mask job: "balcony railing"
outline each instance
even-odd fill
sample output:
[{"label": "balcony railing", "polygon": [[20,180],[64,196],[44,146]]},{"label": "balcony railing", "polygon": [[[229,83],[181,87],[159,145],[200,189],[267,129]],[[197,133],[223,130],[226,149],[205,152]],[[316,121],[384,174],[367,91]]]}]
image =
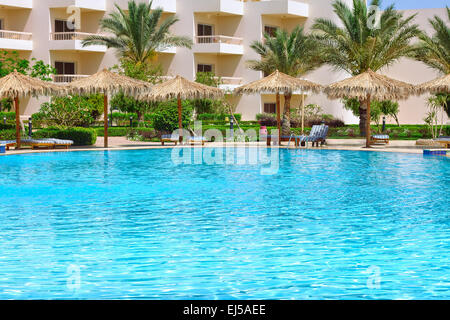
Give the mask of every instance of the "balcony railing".
[{"label": "balcony railing", "polygon": [[234,37],[218,35],[215,35],[211,36],[196,36],[196,43],[200,44],[219,43],[231,44],[238,45],[242,45],[243,41],[243,38]]},{"label": "balcony railing", "polygon": [[221,80],[221,84],[226,85],[238,85],[242,84],[242,78],[238,77],[216,77],[215,76],[216,80]]},{"label": "balcony railing", "polygon": [[53,32],[55,33],[50,33],[50,40],[83,40],[87,38],[88,36],[97,35],[99,34],[88,33],[80,32]]},{"label": "balcony railing", "polygon": [[70,83],[74,81],[79,79],[88,77],[88,75],[77,75],[79,74],[73,75],[65,75],[59,74],[57,75],[53,75],[53,81],[56,83]]},{"label": "balcony railing", "polygon": [[0,30],[0,38],[6,39],[19,40],[32,40],[32,33],[20,32],[12,31]]}]

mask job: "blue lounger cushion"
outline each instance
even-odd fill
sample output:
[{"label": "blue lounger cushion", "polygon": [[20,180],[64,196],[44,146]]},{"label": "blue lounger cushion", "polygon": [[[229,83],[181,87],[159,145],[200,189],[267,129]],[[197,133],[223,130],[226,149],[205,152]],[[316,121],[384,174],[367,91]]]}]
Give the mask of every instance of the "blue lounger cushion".
[{"label": "blue lounger cushion", "polygon": [[161,135],[161,139],[168,139],[176,141],[180,140],[179,139],[179,134],[164,134],[166,135]]},{"label": "blue lounger cushion", "polygon": [[295,137],[298,139],[302,142],[314,142],[323,141],[326,139],[329,129],[329,127],[325,125],[314,125],[311,130],[309,136],[305,136],[305,135]]}]

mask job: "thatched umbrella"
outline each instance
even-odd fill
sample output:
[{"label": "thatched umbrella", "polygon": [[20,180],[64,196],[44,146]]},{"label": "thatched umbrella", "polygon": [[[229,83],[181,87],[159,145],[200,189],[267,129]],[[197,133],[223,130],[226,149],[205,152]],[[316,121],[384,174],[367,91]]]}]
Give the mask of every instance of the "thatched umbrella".
[{"label": "thatched umbrella", "polygon": [[65,91],[61,86],[22,74],[14,70],[15,71],[1,78],[0,79],[0,98],[10,98],[14,100],[16,119],[16,148],[20,149],[21,145],[20,128],[20,118],[19,97],[31,96],[58,95]]},{"label": "thatched umbrella", "polygon": [[251,94],[267,92],[276,93],[276,98],[277,126],[279,134],[279,144],[281,144],[281,123],[280,100],[280,93],[291,92],[298,90],[311,91],[319,92],[322,86],[309,81],[296,78],[283,73],[277,70],[270,75],[264,78],[239,87],[234,90],[234,94]]},{"label": "thatched umbrella", "polygon": [[148,94],[141,95],[139,99],[155,101],[163,101],[177,99],[178,107],[178,117],[180,133],[179,136],[180,143],[182,140],[182,107],[181,100],[192,99],[214,99],[222,97],[224,93],[221,89],[190,81],[180,76],[176,76],[176,77],[160,84],[154,86]]},{"label": "thatched umbrella", "polygon": [[114,73],[105,69],[88,77],[77,80],[67,85],[67,89],[70,94],[84,95],[97,94],[104,94],[104,147],[108,148],[108,120],[107,116],[108,112],[107,108],[108,104],[108,94],[113,95],[122,92],[126,95],[136,97],[140,94],[151,90],[153,84],[143,81],[142,81]]},{"label": "thatched umbrella", "polygon": [[356,76],[337,82],[326,87],[324,91],[330,99],[345,98],[356,98],[366,102],[367,117],[366,130],[366,147],[370,147],[371,134],[370,133],[370,111],[371,99],[382,100],[395,100],[406,99],[416,91],[413,85],[378,74],[369,69],[369,70]]},{"label": "thatched umbrella", "polygon": [[420,94],[427,93],[427,92],[432,93],[449,93],[450,91],[450,74],[448,74],[444,76],[439,78],[422,84],[417,86],[417,89]]}]

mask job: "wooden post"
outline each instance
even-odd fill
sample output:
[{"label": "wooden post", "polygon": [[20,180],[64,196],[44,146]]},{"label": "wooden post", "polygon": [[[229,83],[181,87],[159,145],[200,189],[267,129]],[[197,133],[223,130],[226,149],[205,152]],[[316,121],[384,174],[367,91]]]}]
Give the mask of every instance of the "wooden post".
[{"label": "wooden post", "polygon": [[20,149],[21,147],[21,143],[20,124],[20,112],[19,99],[17,95],[16,97],[14,97],[15,110],[16,122],[16,149]]},{"label": "wooden post", "polygon": [[304,107],[305,109],[304,102],[304,95],[302,92],[302,113],[301,117],[302,125],[301,123],[302,129],[302,136],[304,133],[304,118],[305,112]]},{"label": "wooden post", "polygon": [[179,130],[179,142],[181,143],[183,140],[182,131],[183,133],[182,126],[182,109],[181,96],[182,95],[178,94],[178,100],[177,98],[178,106],[178,112]]},{"label": "wooden post", "polygon": [[104,148],[108,148],[108,99],[107,94],[104,94]]},{"label": "wooden post", "polygon": [[371,98],[369,94],[367,97],[366,103],[367,103],[366,109],[367,111],[366,128],[366,148],[370,148],[371,144],[371,126],[370,128],[371,120]]},{"label": "wooden post", "polygon": [[277,119],[278,137],[278,144],[280,147],[281,143],[281,115],[280,104],[280,95],[278,91],[276,94],[276,103]]}]

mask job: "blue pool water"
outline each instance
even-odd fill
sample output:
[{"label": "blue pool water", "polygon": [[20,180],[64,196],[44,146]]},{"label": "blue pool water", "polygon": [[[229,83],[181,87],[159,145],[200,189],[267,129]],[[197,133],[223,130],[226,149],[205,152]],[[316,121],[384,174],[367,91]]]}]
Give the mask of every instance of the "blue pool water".
[{"label": "blue pool water", "polygon": [[0,157],[0,299],[104,299],[127,298],[174,299],[450,299],[450,160],[443,158],[425,158],[420,155],[340,151],[280,150],[280,169],[276,175],[261,175],[260,165],[174,165],[171,161],[171,150],[163,150],[52,153]]}]

